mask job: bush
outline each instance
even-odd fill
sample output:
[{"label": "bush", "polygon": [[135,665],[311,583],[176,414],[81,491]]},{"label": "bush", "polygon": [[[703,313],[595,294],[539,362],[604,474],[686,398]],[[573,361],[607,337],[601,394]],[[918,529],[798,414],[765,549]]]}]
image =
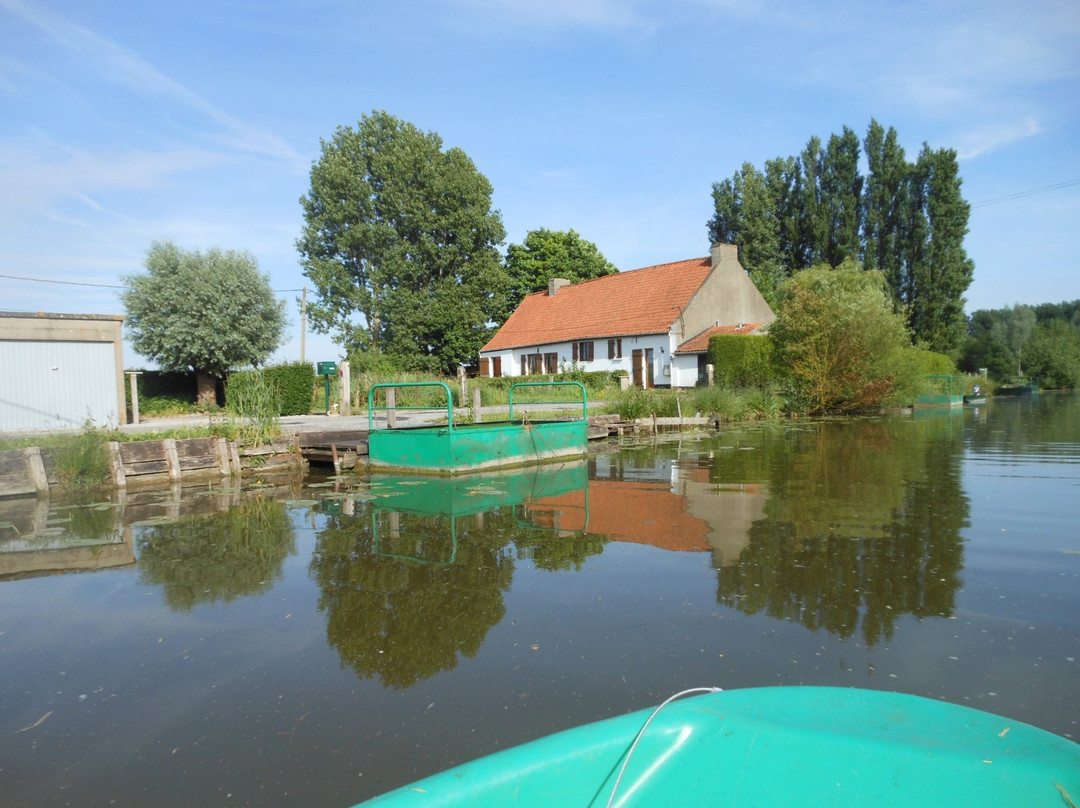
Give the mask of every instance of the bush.
[{"label": "bush", "polygon": [[305,362],[293,362],[268,367],[262,370],[267,382],[276,389],[280,399],[280,415],[305,415],[311,412],[316,382],[315,368],[312,364]]},{"label": "bush", "polygon": [[772,383],[776,376],[773,358],[773,345],[768,336],[752,335],[719,334],[712,337],[709,343],[709,359],[715,369],[715,384],[733,387],[755,386],[764,387]]}]

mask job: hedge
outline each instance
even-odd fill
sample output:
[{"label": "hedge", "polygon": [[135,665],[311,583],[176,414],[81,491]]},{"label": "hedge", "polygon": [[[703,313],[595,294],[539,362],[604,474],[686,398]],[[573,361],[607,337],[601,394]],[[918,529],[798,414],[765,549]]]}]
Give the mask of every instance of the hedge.
[{"label": "hedge", "polygon": [[249,375],[259,372],[263,374],[265,380],[276,393],[279,399],[279,414],[283,416],[294,415],[305,415],[310,413],[314,398],[316,377],[314,365],[306,362],[294,362],[265,367],[259,371],[235,371],[229,374],[230,381],[239,376]]},{"label": "hedge", "polygon": [[762,335],[743,335],[721,334],[712,336],[709,343],[709,358],[715,369],[715,384],[729,387],[752,386],[764,387],[771,383],[776,376],[773,359],[773,346],[769,337]]}]

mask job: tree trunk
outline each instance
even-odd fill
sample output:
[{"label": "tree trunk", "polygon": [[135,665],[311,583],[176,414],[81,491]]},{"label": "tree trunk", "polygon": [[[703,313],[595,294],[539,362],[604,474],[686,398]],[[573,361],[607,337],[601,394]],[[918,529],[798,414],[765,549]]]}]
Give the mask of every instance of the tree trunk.
[{"label": "tree trunk", "polygon": [[197,388],[197,403],[200,408],[207,407],[217,406],[216,389],[217,378],[210,374],[196,370]]}]

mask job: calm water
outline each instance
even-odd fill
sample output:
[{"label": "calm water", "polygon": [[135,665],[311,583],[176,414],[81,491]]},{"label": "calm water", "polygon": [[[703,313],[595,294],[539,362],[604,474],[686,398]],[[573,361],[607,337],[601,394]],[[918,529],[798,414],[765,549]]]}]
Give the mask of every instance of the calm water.
[{"label": "calm water", "polygon": [[[957,413],[732,429],[716,435],[593,445],[590,462],[459,481],[349,477],[254,491],[201,488],[42,508],[0,503],[0,673],[0,790],[3,806],[346,806],[437,770],[556,730],[651,705],[690,686],[835,685],[902,691],[979,707],[1076,739],[1080,731],[1080,395],[1046,394]],[[93,565],[93,572],[58,572]]]}]

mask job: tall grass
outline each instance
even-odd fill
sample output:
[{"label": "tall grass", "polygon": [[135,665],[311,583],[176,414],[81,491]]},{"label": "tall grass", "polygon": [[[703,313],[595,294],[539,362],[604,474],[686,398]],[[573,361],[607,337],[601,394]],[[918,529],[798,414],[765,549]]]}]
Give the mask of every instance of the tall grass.
[{"label": "tall grass", "polygon": [[106,444],[110,437],[105,431],[96,428],[88,421],[82,432],[69,440],[59,444],[50,453],[55,464],[55,473],[58,483],[65,488],[94,488],[107,484],[110,478],[110,464]]},{"label": "tall grass", "polygon": [[262,371],[255,371],[234,376],[226,390],[226,406],[231,418],[236,421],[235,432],[238,439],[249,445],[258,446],[272,442],[282,432],[278,418],[281,409],[279,392]]},{"label": "tall grass", "polygon": [[697,415],[715,417],[731,422],[781,417],[784,409],[782,399],[772,392],[755,388],[733,389],[715,386],[695,388],[691,390],[644,390],[635,386],[620,392],[610,403],[608,410],[628,421],[652,416],[661,417],[688,417]]}]

